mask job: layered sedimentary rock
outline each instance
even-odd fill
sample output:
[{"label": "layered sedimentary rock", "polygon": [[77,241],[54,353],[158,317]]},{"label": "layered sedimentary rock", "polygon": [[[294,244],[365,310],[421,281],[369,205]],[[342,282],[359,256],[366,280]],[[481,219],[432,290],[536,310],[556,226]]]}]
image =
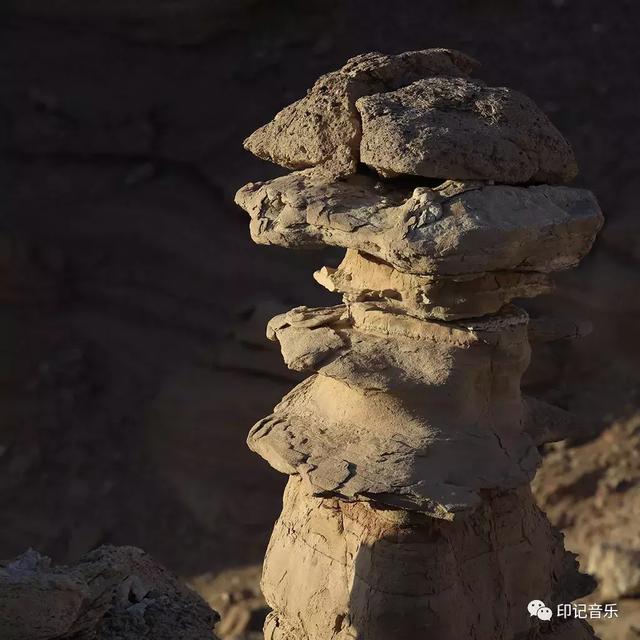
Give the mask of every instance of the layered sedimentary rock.
[{"label": "layered sedimentary rock", "polygon": [[[340,266],[321,268],[314,276],[321,285],[343,296],[343,304],[324,308],[299,307],[274,318],[268,325],[268,338],[279,341],[287,367],[311,374],[250,430],[249,446],[290,479],[280,520],[275,528],[265,563],[262,588],[273,611],[265,626],[266,638],[311,640],[347,638],[398,639],[413,638],[511,640],[536,637],[591,638],[591,630],[579,620],[552,625],[528,615],[526,603],[537,598],[550,605],[569,601],[588,590],[560,539],[532,501],[528,487],[539,465],[538,444],[565,437],[577,427],[568,413],[535,399],[521,397],[520,380],[529,363],[530,344],[583,333],[580,323],[530,322],[527,313],[511,301],[548,292],[553,272],[575,266],[590,249],[603,217],[591,192],[557,184],[576,174],[571,148],[531,100],[506,88],[491,88],[465,77],[472,68],[435,68],[433,60],[467,61],[461,54],[436,50],[389,58],[375,53],[352,60],[339,71],[322,78],[305,98],[250,137],[247,146],[259,155],[299,170],[266,183],[251,183],[240,189],[235,200],[251,215],[251,235],[256,242],[294,248],[342,247],[348,250]],[[296,157],[280,153],[289,135],[297,138]],[[350,84],[355,76],[368,79],[353,93]],[[307,140],[308,121],[319,127]]]},{"label": "layered sedimentary rock", "polygon": [[[275,528],[267,554],[263,577],[264,594],[274,609],[265,626],[265,637],[281,640],[293,638],[399,640],[414,638],[524,638],[532,625],[526,606],[533,591],[560,601],[569,601],[584,592],[585,584],[577,575],[574,558],[563,550],[561,535],[553,531],[544,515],[537,509],[527,487],[507,492],[490,492],[468,518],[452,523],[399,510],[380,509],[360,502],[350,503],[334,498],[316,498],[303,479],[291,477],[284,495],[283,512]],[[540,637],[573,640],[592,637],[581,621],[575,621]]]},{"label": "layered sedimentary rock", "polygon": [[483,315],[497,312],[512,299],[528,297],[548,292],[552,287],[547,273],[531,271],[498,271],[476,274],[464,274],[448,276],[422,275],[404,273],[395,269],[389,264],[370,255],[354,250],[348,250],[344,259],[337,268],[324,267],[314,274],[316,281],[329,290],[341,293],[348,303],[371,301],[383,301],[387,309],[407,313],[417,318],[451,320]]},{"label": "layered sedimentary rock", "polygon": [[[525,313],[513,308],[491,318],[464,325],[426,322],[381,311],[366,304],[355,304],[338,317],[303,309],[275,318],[269,326],[280,343],[288,367],[319,373],[304,381],[283,399],[272,415],[257,424],[249,435],[249,445],[281,472],[306,476],[316,491],[450,518],[457,512],[479,504],[482,489],[516,487],[531,481],[538,463],[538,452],[524,429],[519,380],[529,361]],[[491,376],[491,370],[501,370],[501,377]]]},{"label": "layered sedimentary rock", "polygon": [[576,265],[590,249],[594,235],[602,224],[601,212],[593,195],[586,190],[559,186],[521,186],[447,182],[435,188],[402,186],[359,175],[346,180],[329,182],[321,171],[307,170],[263,183],[249,183],[238,192],[236,202],[251,214],[251,235],[256,242],[295,248],[319,248],[329,245],[355,249],[385,261],[398,271],[423,275],[455,275],[502,271],[536,271],[547,273]]}]

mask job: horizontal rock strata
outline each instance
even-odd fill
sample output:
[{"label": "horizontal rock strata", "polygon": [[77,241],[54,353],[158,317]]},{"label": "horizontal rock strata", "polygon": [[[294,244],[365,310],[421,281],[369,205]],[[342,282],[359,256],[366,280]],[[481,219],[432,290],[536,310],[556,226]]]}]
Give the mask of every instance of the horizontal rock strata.
[{"label": "horizontal rock strata", "polygon": [[376,302],[382,304],[386,309],[424,319],[452,320],[477,317],[496,313],[506,304],[515,298],[533,297],[550,291],[552,287],[548,275],[540,272],[498,271],[479,274],[465,274],[457,276],[423,276],[401,272],[395,269],[388,263],[356,250],[347,250],[346,256],[337,268],[324,267],[313,275],[316,281],[331,291],[342,293],[345,302]]},{"label": "horizontal rock strata", "polygon": [[319,308],[298,307],[269,321],[267,336],[278,341],[288,368],[311,374],[250,430],[248,445],[290,480],[265,561],[262,588],[273,611],[265,623],[266,640],[401,640],[426,637],[441,640],[580,640],[594,637],[584,620],[547,621],[528,614],[527,603],[540,598],[549,606],[581,596],[593,586],[582,579],[561,540],[532,501],[529,486],[539,463],[538,445],[574,435],[580,428],[569,413],[534,398],[522,398],[519,382],[529,363],[530,344],[581,336],[589,330],[587,323],[539,318],[534,321],[511,301],[549,292],[553,272],[573,267],[588,253],[604,218],[590,191],[560,185],[577,172],[571,147],[531,100],[508,88],[492,88],[468,77],[474,65],[459,54],[441,49],[389,57],[371,53],[320,79],[304,99],[287,108],[245,142],[252,152],[298,171],[266,182],[250,183],[238,191],[235,201],[249,213],[253,241],[292,248],[342,247],[348,251],[339,266],[319,268],[314,279],[342,297],[342,305]]},{"label": "horizontal rock strata", "polygon": [[317,493],[334,493],[349,499],[363,499],[447,518],[480,503],[480,490],[488,488],[512,488],[531,481],[540,457],[524,427],[524,410],[519,387],[520,377],[528,365],[527,315],[513,308],[496,317],[469,325],[427,322],[380,311],[361,303],[339,314],[343,308],[294,310],[271,321],[270,330],[281,343],[285,361],[291,369],[319,373],[300,384],[282,400],[272,415],[259,422],[250,433],[249,446],[282,472],[306,476]]}]

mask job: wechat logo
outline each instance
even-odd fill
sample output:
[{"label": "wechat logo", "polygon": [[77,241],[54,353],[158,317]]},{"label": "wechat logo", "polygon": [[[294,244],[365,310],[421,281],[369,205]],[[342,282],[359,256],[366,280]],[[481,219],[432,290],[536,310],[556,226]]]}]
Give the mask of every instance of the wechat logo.
[{"label": "wechat logo", "polygon": [[553,613],[552,613],[551,609],[546,606],[543,601],[539,600],[531,600],[527,606],[527,609],[531,617],[536,617],[543,621],[549,621],[552,617]]}]

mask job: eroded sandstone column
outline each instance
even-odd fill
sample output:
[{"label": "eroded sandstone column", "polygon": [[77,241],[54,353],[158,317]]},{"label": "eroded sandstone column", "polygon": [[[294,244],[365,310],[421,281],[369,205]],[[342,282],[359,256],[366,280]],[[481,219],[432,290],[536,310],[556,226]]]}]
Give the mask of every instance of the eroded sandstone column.
[{"label": "eroded sandstone column", "polygon": [[236,200],[251,216],[251,235],[256,242],[295,248],[345,247],[347,255],[337,268],[322,267],[314,276],[320,284],[342,295],[343,303],[329,308],[297,308],[270,321],[267,335],[280,343],[287,367],[311,374],[250,430],[249,446],[290,479],[265,561],[262,586],[272,612],[265,625],[266,640],[415,640],[513,640],[525,638],[592,639],[590,627],[578,620],[543,621],[529,615],[526,603],[537,598],[552,606],[580,597],[589,587],[528,490],[539,463],[538,444],[562,438],[571,419],[561,410],[520,394],[520,380],[529,363],[531,343],[580,330],[550,323],[534,324],[511,300],[549,292],[552,272],[575,266],[590,249],[603,218],[591,192],[562,186],[578,172],[570,146],[530,99],[510,89],[489,87],[470,77],[478,65],[460,52],[438,49],[389,56],[373,53],[350,59],[343,68],[320,78],[304,98],[286,108],[244,143],[252,153],[297,171],[271,181],[245,185]]}]

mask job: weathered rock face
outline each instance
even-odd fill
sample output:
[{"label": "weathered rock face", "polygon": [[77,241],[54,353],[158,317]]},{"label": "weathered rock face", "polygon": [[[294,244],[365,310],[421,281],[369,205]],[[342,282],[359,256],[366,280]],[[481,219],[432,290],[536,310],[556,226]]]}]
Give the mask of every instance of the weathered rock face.
[{"label": "weathered rock face", "polygon": [[358,98],[378,92],[396,89],[422,78],[436,76],[467,76],[477,65],[472,59],[457,51],[445,49],[431,49],[392,56],[375,53],[364,54],[351,59],[340,69],[322,76],[305,97],[280,111],[272,121],[254,132],[245,142],[245,147],[259,157],[292,169],[321,166],[334,177],[356,173],[362,131],[355,103]]},{"label": "weathered rock face", "polygon": [[565,187],[539,186],[527,187],[495,186],[483,184],[447,183],[434,189],[424,187],[402,188],[364,176],[357,176],[346,181],[328,182],[325,176],[313,170],[291,174],[265,183],[248,184],[237,193],[236,202],[251,214],[251,236],[256,242],[295,248],[318,248],[328,245],[357,249],[387,262],[399,271],[423,275],[454,275],[508,270],[550,272],[575,266],[590,250],[593,240],[603,221],[597,202],[589,191]]},{"label": "weathered rock face", "polygon": [[393,268],[390,264],[359,251],[350,249],[341,263],[337,268],[324,267],[313,275],[316,281],[329,290],[341,293],[346,303],[375,302],[383,305],[386,309],[424,319],[454,320],[464,318],[472,318],[495,313],[514,298],[532,297],[551,291],[551,285],[548,275],[540,272],[498,271],[481,274],[465,274],[457,276],[423,276],[401,272]]},{"label": "weathered rock face", "polygon": [[51,640],[70,637],[79,640],[138,640],[151,636],[156,640],[216,640],[212,630],[219,617],[197,594],[179,583],[175,578],[140,550],[132,547],[116,547],[104,546],[84,556],[77,565],[70,567],[52,567],[49,559],[31,550],[0,568],[0,637],[4,640]]},{"label": "weathered rock face", "polygon": [[540,182],[567,182],[577,175],[577,166],[570,146],[549,120],[529,98],[505,87],[493,88],[476,81],[447,77],[423,79],[395,91],[362,97],[355,103],[362,120],[361,161],[372,167],[382,176],[412,175],[465,180],[493,180],[509,183]]},{"label": "weathered rock face", "polygon": [[512,488],[530,482],[539,461],[537,450],[524,428],[524,409],[518,381],[528,364],[527,314],[512,308],[495,317],[469,325],[432,323],[387,313],[366,304],[355,304],[338,316],[341,308],[313,310],[297,309],[271,321],[270,329],[281,343],[284,359],[292,369],[319,372],[289,393],[270,416],[259,422],[250,433],[249,445],[280,471],[307,477],[317,494],[328,493],[426,513],[445,518],[481,503],[479,491],[489,488]]},{"label": "weathered rock face", "polygon": [[[584,329],[576,323],[530,322],[527,314],[509,302],[548,291],[550,273],[576,265],[590,249],[603,218],[594,196],[585,190],[553,185],[514,186],[518,183],[568,181],[576,172],[570,146],[530,100],[507,89],[494,89],[447,72],[413,80],[405,65],[411,60],[441,60],[442,51],[389,59],[383,90],[370,81],[384,67],[378,55],[352,60],[352,76],[342,70],[320,80],[308,95],[250,138],[247,146],[258,155],[301,170],[268,182],[245,185],[235,199],[251,216],[251,235],[256,242],[295,248],[344,247],[348,254],[337,268],[324,267],[314,275],[325,288],[343,294],[343,305],[320,308],[299,307],[270,321],[266,335],[279,342],[288,368],[313,374],[295,388],[249,434],[248,445],[290,478],[282,514],[271,539],[262,582],[267,602],[274,610],[264,625],[268,640],[404,639],[427,637],[443,640],[532,640],[536,638],[593,638],[591,629],[579,619],[550,624],[528,614],[526,605],[535,598],[552,605],[567,602],[589,590],[543,514],[533,504],[528,486],[540,461],[536,446],[565,436],[575,428],[570,414],[520,393],[520,380],[529,363],[530,343],[577,335]],[[360,96],[352,83],[365,59],[378,70],[362,72],[367,86]],[[358,160],[371,166],[382,178],[358,169]],[[440,184],[427,183],[433,177],[448,179]]]},{"label": "weathered rock face", "polygon": [[[295,638],[333,640],[360,638],[379,640],[431,637],[446,640],[466,638],[534,638],[546,625],[528,614],[526,606],[535,592],[547,603],[563,602],[583,595],[590,585],[576,579],[575,559],[563,550],[562,540],[535,505],[528,489],[488,494],[482,504],[469,518],[453,523],[396,510],[382,510],[361,502],[349,503],[334,498],[316,499],[304,480],[292,476],[285,492],[283,510],[275,527],[265,561],[262,584],[265,596],[274,609],[264,628],[267,640]],[[584,627],[570,621],[557,630],[557,638],[592,638]]]}]

